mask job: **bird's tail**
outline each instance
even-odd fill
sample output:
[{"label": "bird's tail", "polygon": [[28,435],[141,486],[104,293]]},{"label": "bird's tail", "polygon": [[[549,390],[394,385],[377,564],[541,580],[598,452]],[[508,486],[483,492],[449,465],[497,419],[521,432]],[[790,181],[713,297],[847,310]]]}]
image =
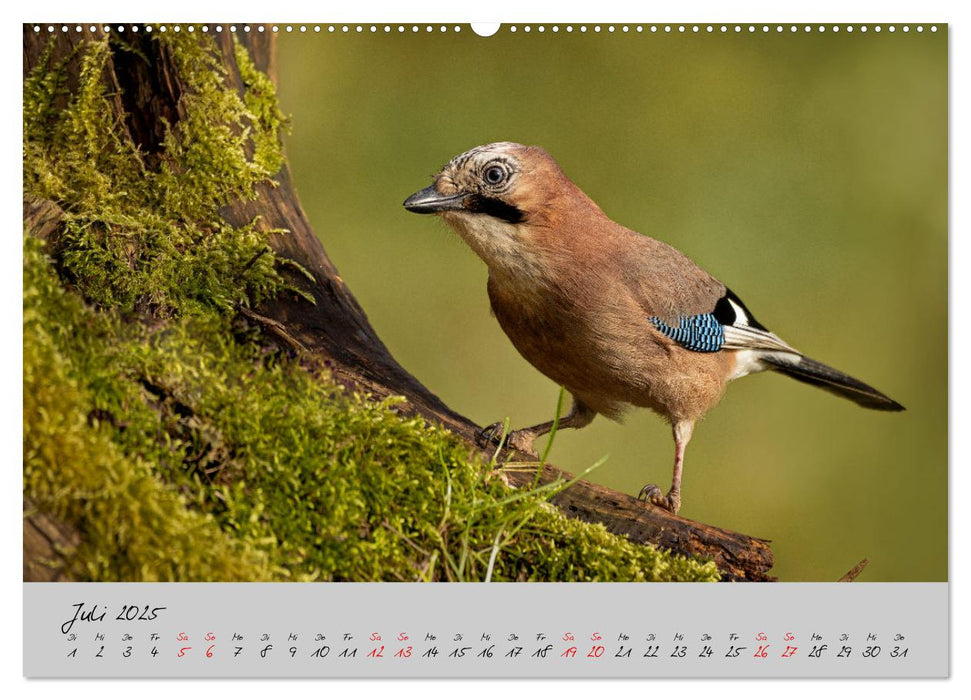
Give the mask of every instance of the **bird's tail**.
[{"label": "bird's tail", "polygon": [[894,411],[906,410],[902,405],[870,386],[833,368],[804,356],[787,353],[765,353],[761,359],[773,369],[802,382],[810,384],[851,400],[864,407],[877,410]]}]

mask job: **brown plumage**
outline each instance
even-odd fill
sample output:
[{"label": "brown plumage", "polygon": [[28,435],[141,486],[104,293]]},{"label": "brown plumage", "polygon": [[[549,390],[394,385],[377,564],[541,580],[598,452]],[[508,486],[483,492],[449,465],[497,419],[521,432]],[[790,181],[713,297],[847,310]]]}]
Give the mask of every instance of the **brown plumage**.
[{"label": "brown plumage", "polygon": [[[760,325],[732,292],[675,248],[616,224],[565,175],[553,159],[541,148],[505,142],[478,147],[451,160],[437,176],[433,185],[409,197],[403,205],[413,212],[439,214],[489,266],[488,293],[496,319],[522,356],[573,395],[574,407],[559,427],[583,427],[598,413],[615,419],[630,405],[649,408],[671,422],[676,443],[674,479],[666,497],[654,485],[645,486],[640,495],[676,513],[681,503],[680,489],[684,450],[696,421],[717,403],[729,381],[754,371],[773,369],[824,387],[874,409],[899,410],[903,407],[871,387],[805,357]],[[511,432],[510,445],[531,452],[533,439],[551,430],[551,422]],[[677,332],[696,323],[700,333],[715,333],[713,340],[683,338]]]}]

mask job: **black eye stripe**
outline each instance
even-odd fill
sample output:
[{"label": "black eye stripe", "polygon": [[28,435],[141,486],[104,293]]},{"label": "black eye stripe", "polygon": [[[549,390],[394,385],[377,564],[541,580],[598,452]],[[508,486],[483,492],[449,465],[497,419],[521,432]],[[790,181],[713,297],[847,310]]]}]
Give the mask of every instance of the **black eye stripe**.
[{"label": "black eye stripe", "polygon": [[524,218],[524,214],[520,209],[497,198],[476,194],[466,198],[464,203],[466,210],[472,213],[479,213],[491,216],[513,224],[521,222]]}]

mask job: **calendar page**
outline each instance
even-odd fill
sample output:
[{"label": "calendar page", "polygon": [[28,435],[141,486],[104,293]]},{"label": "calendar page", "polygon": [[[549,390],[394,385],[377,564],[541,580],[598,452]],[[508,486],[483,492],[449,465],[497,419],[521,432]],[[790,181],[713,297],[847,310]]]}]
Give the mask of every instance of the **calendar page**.
[{"label": "calendar page", "polygon": [[24,675],[33,678],[493,677],[546,678],[941,678],[949,675],[948,500],[948,26],[944,23],[502,23],[27,23],[23,25],[23,527]]}]

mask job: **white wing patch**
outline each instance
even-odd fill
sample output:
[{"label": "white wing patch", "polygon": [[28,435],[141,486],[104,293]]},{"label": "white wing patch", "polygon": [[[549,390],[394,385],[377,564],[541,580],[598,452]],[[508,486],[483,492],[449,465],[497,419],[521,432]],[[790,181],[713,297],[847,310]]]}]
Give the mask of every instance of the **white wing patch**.
[{"label": "white wing patch", "polygon": [[735,325],[752,326],[748,315],[742,306],[729,298],[728,301],[735,314]]},{"label": "white wing patch", "polygon": [[730,378],[734,379],[770,368],[769,364],[764,361],[767,357],[782,357],[791,362],[798,362],[802,355],[794,348],[773,333],[764,328],[754,319],[741,302],[731,291],[726,289],[726,295],[719,303],[726,301],[734,315],[734,320],[730,325],[723,325],[724,341],[721,349],[736,351],[736,366]]}]

